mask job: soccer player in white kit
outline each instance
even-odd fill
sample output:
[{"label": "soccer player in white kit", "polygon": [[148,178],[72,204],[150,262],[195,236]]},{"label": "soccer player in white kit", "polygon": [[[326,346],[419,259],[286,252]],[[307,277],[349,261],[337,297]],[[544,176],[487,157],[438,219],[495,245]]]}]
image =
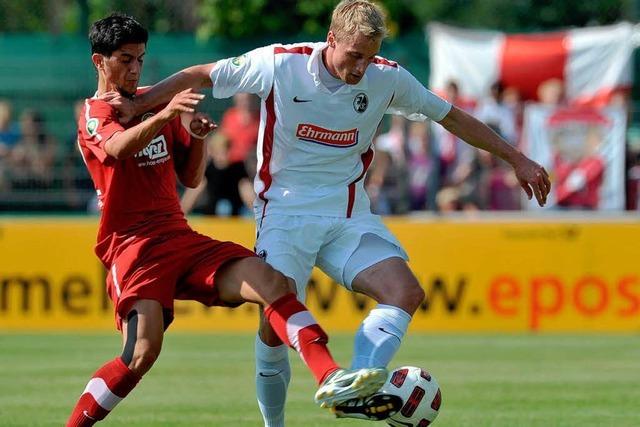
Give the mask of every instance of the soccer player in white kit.
[{"label": "soccer player in white kit", "polygon": [[[385,113],[400,114],[414,120],[432,119],[471,145],[488,151],[511,164],[524,190],[542,206],[551,188],[547,171],[507,143],[484,124],[430,92],[399,64],[377,56],[386,31],[383,11],[369,0],[343,0],[334,10],[326,42],[266,46],[237,57],[187,68],[163,81],[130,105],[118,99],[111,100],[125,113],[158,104],[182,89],[212,86],[213,97],[226,98],[240,92],[256,93],[261,99],[261,122],[258,143],[258,172],[255,180],[257,237],[256,252],[287,277],[303,302],[312,267],[317,266],[348,290],[368,295],[378,302],[362,323],[355,336],[352,367],[385,367],[397,351],[413,314],[426,295],[406,263],[408,256],[377,215],[370,213],[369,200],[363,186],[364,177],[373,157],[372,139]],[[262,322],[255,344],[257,397],[266,427],[284,426],[284,409],[290,372],[287,350],[266,322]],[[382,420],[398,408],[374,397],[356,400],[333,410],[338,416]]]}]

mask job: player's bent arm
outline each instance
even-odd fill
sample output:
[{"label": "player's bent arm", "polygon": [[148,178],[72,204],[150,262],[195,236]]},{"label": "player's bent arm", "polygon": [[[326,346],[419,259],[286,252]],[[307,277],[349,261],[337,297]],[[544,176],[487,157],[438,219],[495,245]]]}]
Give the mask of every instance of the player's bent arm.
[{"label": "player's bent arm", "polygon": [[177,175],[181,183],[188,188],[197,188],[202,182],[204,177],[206,152],[206,144],[203,139],[192,138],[185,159],[175,165]]},{"label": "player's bent arm", "polygon": [[535,196],[540,206],[544,206],[551,188],[551,184],[548,174],[544,168],[510,145],[486,125],[472,116],[453,106],[449,112],[439,123],[449,131],[474,147],[485,150],[499,157],[509,163],[513,168],[520,184],[530,199]]},{"label": "player's bent arm", "polygon": [[137,125],[123,131],[114,133],[105,143],[104,149],[107,154],[117,159],[124,159],[132,156],[145,148],[158,133],[167,122],[172,118],[162,114],[157,114]]},{"label": "player's bent arm", "polygon": [[215,63],[209,63],[188,67],[176,73],[156,84],[142,94],[135,97],[133,103],[135,111],[134,116],[142,113],[162,104],[166,103],[170,100],[178,93],[186,89],[192,88],[195,91],[212,86],[210,75]]},{"label": "player's bent arm", "polygon": [[522,153],[509,144],[490,128],[485,124],[457,107],[452,106],[450,111],[443,119],[438,122],[447,130],[472,146],[485,150],[501,158],[513,166],[527,158]]},{"label": "player's bent arm", "polygon": [[193,209],[201,195],[205,192],[207,182],[206,178],[203,178],[199,185],[194,188],[187,188],[184,192],[180,201],[180,204],[184,214],[186,215],[190,213]]}]

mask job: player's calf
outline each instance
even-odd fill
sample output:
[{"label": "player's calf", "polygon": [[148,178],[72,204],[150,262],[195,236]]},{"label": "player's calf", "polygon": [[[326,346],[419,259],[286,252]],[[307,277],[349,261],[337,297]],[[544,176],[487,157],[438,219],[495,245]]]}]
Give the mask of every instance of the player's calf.
[{"label": "player's calf", "polygon": [[141,377],[127,367],[119,356],[104,365],[95,372],[82,393],[66,425],[68,427],[85,427],[93,425],[107,416],[121,400],[125,398],[136,385]]},{"label": "player's calf", "polygon": [[159,306],[158,302],[139,301],[135,304],[147,317],[141,321],[138,311],[134,309],[130,311],[123,325],[124,329],[125,341],[122,355],[108,362],[95,372],[82,393],[66,425],[68,427],[84,427],[91,426],[103,419],[133,390],[141,378],[151,367],[157,358],[160,350],[162,333],[160,339],[154,338],[159,334],[149,333],[157,329],[158,321],[162,323],[162,318],[156,319],[153,313]]}]

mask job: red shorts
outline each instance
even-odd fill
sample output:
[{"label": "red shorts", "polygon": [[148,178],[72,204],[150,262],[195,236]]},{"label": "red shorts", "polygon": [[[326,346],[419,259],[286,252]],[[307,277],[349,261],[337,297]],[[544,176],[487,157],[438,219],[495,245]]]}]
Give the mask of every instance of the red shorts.
[{"label": "red shorts", "polygon": [[114,303],[117,327],[121,329],[122,320],[125,319],[132,306],[137,300],[144,299],[156,300],[160,302],[165,313],[165,329],[173,319],[174,299],[196,300],[207,306],[227,305],[219,299],[215,283],[215,273],[223,264],[234,259],[256,256],[255,253],[235,243],[218,241],[190,230],[170,233],[161,237],[134,238],[118,255],[110,266],[107,277],[107,292]]}]

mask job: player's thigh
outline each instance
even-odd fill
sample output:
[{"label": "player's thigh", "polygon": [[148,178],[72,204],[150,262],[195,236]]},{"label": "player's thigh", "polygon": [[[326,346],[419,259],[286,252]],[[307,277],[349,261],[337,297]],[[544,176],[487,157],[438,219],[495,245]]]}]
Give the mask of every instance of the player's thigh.
[{"label": "player's thigh", "polygon": [[276,270],[258,257],[248,257],[229,262],[220,268],[216,276],[216,286],[220,300],[227,304],[235,305],[245,302],[251,302],[263,305],[271,304],[279,298],[293,291],[284,275]]},{"label": "player's thigh", "polygon": [[294,282],[299,300],[304,301],[306,296],[306,287],[319,251],[330,224],[324,217],[302,216],[268,215],[259,224],[256,246],[256,253],[275,269],[279,271]]},{"label": "player's thigh", "polygon": [[[251,281],[259,273],[252,271],[241,271],[234,265],[247,265],[245,261],[250,263],[259,261],[254,252],[236,243],[216,240],[194,232],[189,238],[189,243],[182,246],[183,255],[190,260],[176,286],[175,298],[180,299],[197,301],[207,306],[224,305],[234,306],[246,301],[240,298],[239,293],[243,280]],[[231,293],[232,288],[236,290],[236,294]]]},{"label": "player's thigh", "polygon": [[353,290],[352,285],[356,276],[361,272],[374,265],[389,258],[398,258],[403,261],[409,258],[396,239],[376,215],[368,215],[359,217],[337,221],[333,230],[334,238],[324,245],[319,252],[317,265],[335,281],[343,285],[349,290]]},{"label": "player's thigh", "polygon": [[140,242],[135,242],[127,246],[112,263],[106,278],[108,292],[113,301],[116,312],[116,321],[120,330],[137,301],[144,300],[153,300],[159,302],[163,309],[164,329],[170,324],[173,318],[173,303],[176,283],[182,272],[181,267],[184,263],[181,257],[180,246],[172,241],[157,239],[144,239]]}]

